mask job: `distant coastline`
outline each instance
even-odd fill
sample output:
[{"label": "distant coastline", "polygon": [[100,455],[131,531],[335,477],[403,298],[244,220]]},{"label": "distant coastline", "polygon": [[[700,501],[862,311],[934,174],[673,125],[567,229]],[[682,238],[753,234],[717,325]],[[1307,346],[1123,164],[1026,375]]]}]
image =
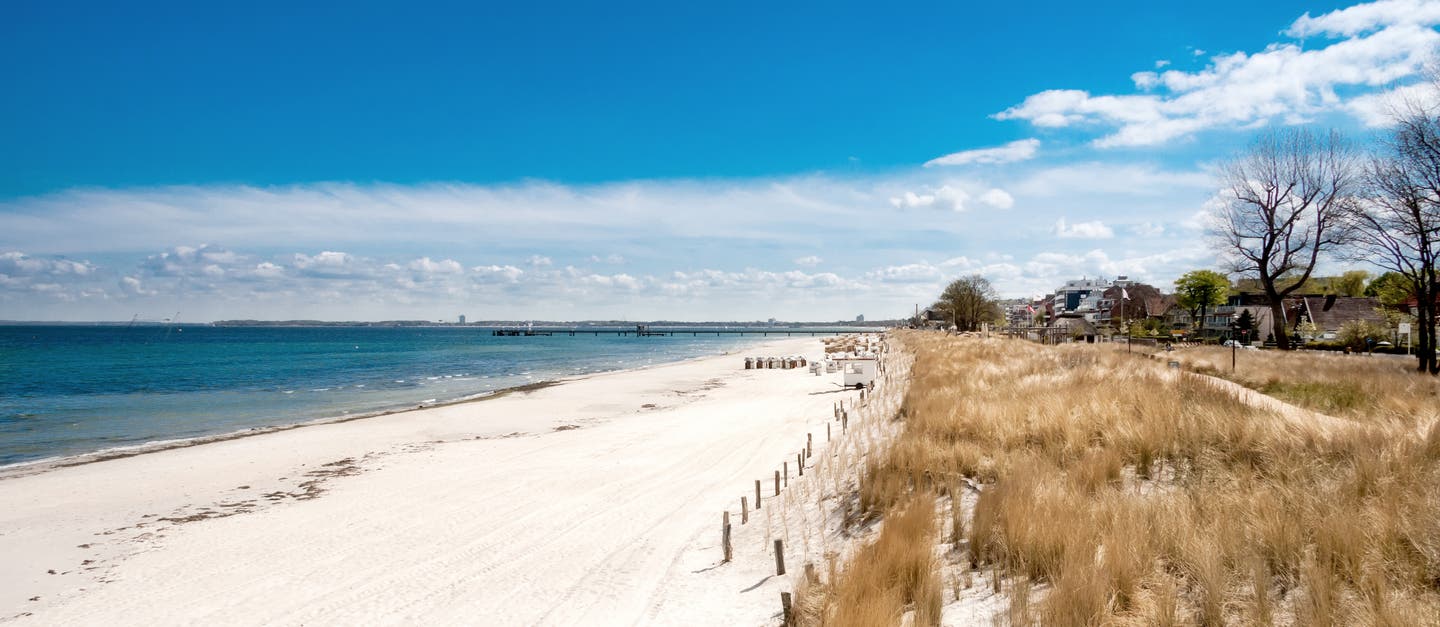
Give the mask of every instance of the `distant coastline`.
[{"label": "distant coastline", "polygon": [[238,319],[207,322],[120,321],[34,321],[0,320],[0,326],[205,326],[232,327],[458,327],[499,328],[531,325],[537,328],[632,328],[638,324],[661,328],[775,328],[786,329],[807,328],[840,328],[875,329],[896,326],[907,322],[900,320],[808,322],[724,321],[692,322],[659,320],[653,321],[588,320],[582,321],[499,320],[456,322],[416,320],[351,321],[297,320],[264,320]]}]

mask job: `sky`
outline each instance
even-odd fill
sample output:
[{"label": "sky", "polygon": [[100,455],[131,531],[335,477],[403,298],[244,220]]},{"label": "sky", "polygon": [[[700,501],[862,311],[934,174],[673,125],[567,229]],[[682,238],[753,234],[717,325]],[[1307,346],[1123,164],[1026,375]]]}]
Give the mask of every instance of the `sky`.
[{"label": "sky", "polygon": [[1141,3],[1044,2],[978,7],[962,3],[522,3],[96,3],[19,1],[0,19],[0,174],[0,320],[259,319],[523,319],[823,320],[900,317],[932,301],[948,280],[980,272],[1007,298],[1040,295],[1073,278],[1126,275],[1167,289],[1178,274],[1219,264],[1204,232],[1219,191],[1216,169],[1266,128],[1301,125],[1342,130],[1363,143],[1385,132],[1387,104],[1411,94],[1440,44],[1440,1]]}]

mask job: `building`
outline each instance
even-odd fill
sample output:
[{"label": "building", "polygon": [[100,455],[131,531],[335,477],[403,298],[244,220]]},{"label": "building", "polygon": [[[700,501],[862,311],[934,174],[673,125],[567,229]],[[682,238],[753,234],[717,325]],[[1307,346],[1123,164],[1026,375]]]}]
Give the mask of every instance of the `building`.
[{"label": "building", "polygon": [[1126,288],[1134,284],[1124,274],[1111,281],[1103,278],[1071,280],[1056,290],[1046,308],[1048,316],[1054,318],[1073,314],[1077,314],[1089,322],[1096,322],[1102,310],[1114,307],[1114,302],[1101,302],[1107,300],[1104,295],[1106,291],[1112,288]]},{"label": "building", "polygon": [[458,324],[462,325],[466,324],[466,315],[462,314],[458,316]]},{"label": "building", "polygon": [[855,321],[855,322],[860,323],[866,322],[865,321],[865,316],[862,314],[856,316]]},{"label": "building", "polygon": [[1381,305],[1378,299],[1365,297],[1342,297],[1332,294],[1323,296],[1313,295],[1302,296],[1287,302],[1287,311],[1297,326],[1307,321],[1314,324],[1317,339],[1335,339],[1343,326],[1347,323],[1359,321],[1382,325],[1386,324],[1384,316],[1380,313]]}]

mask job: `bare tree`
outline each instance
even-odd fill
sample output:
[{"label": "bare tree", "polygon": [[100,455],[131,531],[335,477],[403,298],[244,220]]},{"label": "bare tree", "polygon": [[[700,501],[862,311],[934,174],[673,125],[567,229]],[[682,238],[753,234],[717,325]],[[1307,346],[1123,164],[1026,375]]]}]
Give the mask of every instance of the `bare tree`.
[{"label": "bare tree", "polygon": [[[1436,352],[1436,300],[1440,290],[1436,264],[1440,259],[1440,108],[1413,101],[1397,106],[1393,112],[1395,128],[1380,144],[1365,171],[1366,195],[1349,214],[1355,235],[1355,246],[1352,255],[1403,276],[1416,302],[1418,340],[1415,344],[1418,372],[1440,373]],[[1439,94],[1440,84],[1432,80]]]},{"label": "bare tree", "polygon": [[1220,245],[1233,273],[1257,278],[1267,298],[1275,324],[1274,335],[1279,349],[1290,349],[1290,336],[1284,324],[1284,299],[1309,279],[1318,261],[1348,239],[1348,223],[1344,218],[1358,188],[1360,168],[1353,147],[1335,131],[1321,134],[1302,128],[1287,128],[1263,133],[1246,152],[1223,167],[1223,200],[1212,234]]},{"label": "bare tree", "polygon": [[981,323],[992,321],[998,317],[997,293],[988,280],[977,273],[953,281],[944,290],[934,307],[949,314],[958,332],[978,330]]}]

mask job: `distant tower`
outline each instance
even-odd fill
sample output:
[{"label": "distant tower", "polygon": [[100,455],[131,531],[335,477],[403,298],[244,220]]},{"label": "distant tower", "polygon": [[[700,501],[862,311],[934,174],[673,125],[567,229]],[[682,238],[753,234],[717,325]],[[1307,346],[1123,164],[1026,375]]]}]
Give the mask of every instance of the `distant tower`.
[{"label": "distant tower", "polygon": [[859,323],[863,323],[865,320],[865,316],[862,314],[856,316],[855,321],[855,322]]},{"label": "distant tower", "polygon": [[466,324],[466,316],[462,314],[458,316],[458,322],[461,326],[462,325]]}]

